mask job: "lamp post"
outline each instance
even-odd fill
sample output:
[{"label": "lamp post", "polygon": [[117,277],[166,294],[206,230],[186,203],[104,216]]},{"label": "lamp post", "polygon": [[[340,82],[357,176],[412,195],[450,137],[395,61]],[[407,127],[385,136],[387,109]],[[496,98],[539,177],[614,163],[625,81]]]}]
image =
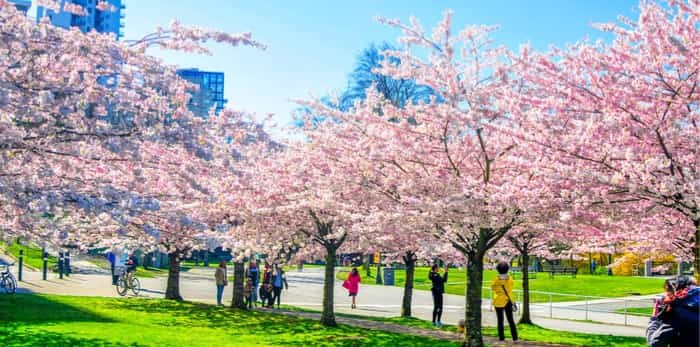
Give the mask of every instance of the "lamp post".
[{"label": "lamp post", "polygon": [[42,280],[47,280],[47,271],[48,255],[44,247],[43,249],[42,247],[43,262]]},{"label": "lamp post", "polygon": [[68,251],[67,250],[64,254],[64,271],[66,276],[69,277],[71,272],[70,261],[70,252]]},{"label": "lamp post", "polygon": [[59,278],[59,279],[63,279],[64,263],[64,254],[63,252],[59,252],[58,266]]},{"label": "lamp post", "polygon": [[23,255],[24,251],[21,249],[20,249],[19,254],[19,258],[18,277],[18,281],[22,281],[22,277],[23,261]]}]

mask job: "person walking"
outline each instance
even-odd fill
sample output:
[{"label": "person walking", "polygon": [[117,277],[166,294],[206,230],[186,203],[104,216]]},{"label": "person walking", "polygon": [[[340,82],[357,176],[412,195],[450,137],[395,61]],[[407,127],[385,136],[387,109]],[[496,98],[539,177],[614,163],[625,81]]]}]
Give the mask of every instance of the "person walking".
[{"label": "person walking", "polygon": [[700,289],[690,276],[681,275],[666,280],[664,284],[665,296],[656,300],[653,314],[651,318],[646,332],[647,342],[650,347],[695,347],[700,346]]},{"label": "person walking", "polygon": [[286,278],[285,273],[279,265],[275,264],[271,277],[271,282],[273,291],[273,295],[269,302],[269,307],[272,308],[274,307],[274,302],[277,301],[277,308],[280,309],[281,292],[283,288],[288,289],[288,284]]},{"label": "person walking", "polygon": [[253,288],[252,284],[253,280],[251,277],[247,277],[245,283],[243,291],[244,300],[244,304],[249,310],[253,308],[252,307]]},{"label": "person walking", "polygon": [[265,260],[262,276],[262,280],[261,285],[259,290],[259,294],[261,302],[261,307],[265,308],[269,303],[271,299],[270,295],[272,291],[271,285],[270,280],[271,282],[271,271],[269,263]]},{"label": "person walking", "polygon": [[504,327],[504,313],[507,319],[513,341],[518,341],[517,331],[517,327],[514,321],[513,315],[515,304],[513,300],[513,280],[508,274],[510,266],[507,262],[501,261],[495,266],[499,275],[493,279],[491,287],[494,294],[493,303],[497,316],[497,327],[500,341],[505,340]]},{"label": "person walking", "polygon": [[258,270],[257,264],[252,258],[249,263],[248,271],[247,272],[246,277],[251,280],[251,298],[252,304],[257,307],[258,295],[258,289],[260,277],[259,268]]},{"label": "person walking", "polygon": [[110,267],[112,278],[112,285],[116,285],[117,283],[118,276],[115,275],[115,271],[116,265],[117,260],[115,255],[114,252],[110,251],[107,256],[108,260],[110,263]]},{"label": "person walking", "polygon": [[443,310],[443,302],[444,286],[447,281],[448,277],[448,267],[445,263],[444,272],[443,276],[440,275],[438,264],[434,264],[431,268],[431,270],[429,274],[429,278],[432,283],[431,292],[432,293],[434,306],[432,316],[432,322],[433,326],[442,327],[441,319]]},{"label": "person walking", "polygon": [[356,297],[359,291],[359,283],[361,282],[361,278],[358,271],[356,267],[353,267],[347,278],[343,283],[343,287],[347,289],[349,293],[349,295],[352,299],[351,309],[356,309]]},{"label": "person walking", "polygon": [[223,306],[222,300],[224,288],[228,283],[226,268],[226,260],[221,260],[215,272],[215,277],[217,289],[217,306]]}]

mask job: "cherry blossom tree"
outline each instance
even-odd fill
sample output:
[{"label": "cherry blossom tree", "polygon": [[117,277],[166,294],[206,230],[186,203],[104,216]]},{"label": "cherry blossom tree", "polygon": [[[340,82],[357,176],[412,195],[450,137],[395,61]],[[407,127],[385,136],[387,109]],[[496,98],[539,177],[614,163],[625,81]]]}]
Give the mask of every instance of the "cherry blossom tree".
[{"label": "cherry blossom tree", "polygon": [[[233,163],[240,145],[249,140],[240,129],[241,116],[228,110],[206,121],[194,116],[186,106],[194,86],[178,77],[175,69],[144,53],[149,46],[198,53],[211,53],[204,44],[211,41],[235,46],[244,45],[265,48],[246,33],[233,35],[216,31],[186,27],[176,22],[138,40],[117,43],[112,36],[92,32],[85,34],[76,29],[64,30],[43,22],[36,24],[20,14],[5,0],[0,1],[0,122],[0,154],[5,164],[0,173],[0,190],[3,209],[14,216],[3,227],[19,236],[45,240],[48,235],[50,241],[64,242],[69,239],[83,246],[120,240],[144,247],[159,247],[170,252],[174,261],[201,242],[211,225],[193,218],[201,205],[216,199],[222,189],[234,189],[220,181],[223,175],[237,181]],[[29,226],[48,223],[40,218],[47,213],[65,215],[60,232],[53,228],[33,228]],[[169,282],[167,297],[180,299],[175,280]],[[42,1],[44,7],[58,6],[58,2]],[[80,13],[77,5],[65,10]],[[180,268],[171,266],[171,274],[177,273]]]},{"label": "cherry blossom tree", "polygon": [[[447,13],[432,34],[426,34],[414,18],[409,25],[396,20],[379,20],[400,29],[406,34],[400,40],[407,48],[402,51],[384,52],[401,63],[397,65],[386,64],[380,72],[396,78],[408,78],[433,89],[440,96],[428,102],[397,108],[370,90],[365,101],[356,103],[351,111],[340,112],[319,102],[308,103],[316,112],[336,121],[346,132],[328,139],[322,144],[331,148],[346,148],[345,153],[355,159],[358,172],[369,178],[363,183],[395,202],[403,212],[434,228],[423,229],[441,242],[449,243],[467,258],[468,276],[466,299],[466,346],[482,346],[481,323],[481,293],[484,257],[511,229],[527,220],[532,212],[545,208],[548,192],[537,169],[539,162],[532,154],[535,147],[506,134],[500,128],[520,131],[519,113],[505,112],[507,100],[499,98],[502,88],[511,88],[505,81],[508,63],[503,61],[504,49],[493,48],[488,36],[494,27],[468,27],[453,35],[451,28],[451,13]],[[378,108],[383,117],[377,117]]]},{"label": "cherry blossom tree", "polygon": [[[533,121],[533,132],[525,133],[523,137],[541,146],[549,157],[559,162],[561,175],[570,177],[571,191],[578,195],[583,206],[605,203],[613,209],[626,204],[639,204],[646,215],[661,216],[656,210],[664,210],[685,216],[684,230],[670,240],[683,241],[694,253],[696,277],[700,275],[700,178],[698,171],[700,140],[698,122],[699,43],[700,5],[695,1],[688,2],[671,0],[665,5],[649,2],[641,3],[638,20],[620,18],[620,24],[601,24],[596,27],[613,35],[612,42],[579,43],[563,49],[555,48],[547,54],[532,54],[525,49],[518,59],[521,77],[532,91],[512,98],[514,107],[520,109],[527,108]],[[642,243],[660,233],[652,230],[648,233],[637,233],[633,236]],[[626,228],[638,228],[638,219]]]},{"label": "cherry blossom tree", "polygon": [[[307,143],[288,143],[282,151],[274,151],[257,158],[250,169],[255,171],[256,179],[252,188],[247,190],[253,195],[246,199],[249,203],[244,225],[247,229],[247,237],[267,247],[268,253],[279,254],[294,246],[299,248],[295,255],[295,259],[310,259],[319,254],[325,254],[325,267],[322,324],[329,326],[336,326],[333,304],[336,253],[346,251],[357,251],[359,246],[369,244],[370,233],[362,218],[369,213],[363,200],[365,196],[353,176],[348,174],[347,167],[337,165],[334,154],[311,141]],[[332,124],[319,124],[318,127],[332,127]]]}]

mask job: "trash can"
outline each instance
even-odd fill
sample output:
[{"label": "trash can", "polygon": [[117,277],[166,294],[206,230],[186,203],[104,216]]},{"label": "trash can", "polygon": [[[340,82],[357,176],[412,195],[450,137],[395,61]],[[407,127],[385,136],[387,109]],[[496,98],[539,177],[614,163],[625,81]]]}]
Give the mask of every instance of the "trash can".
[{"label": "trash can", "polygon": [[394,277],[394,269],[389,267],[385,267],[383,270],[383,277],[384,285],[391,286],[393,286],[395,282]]}]

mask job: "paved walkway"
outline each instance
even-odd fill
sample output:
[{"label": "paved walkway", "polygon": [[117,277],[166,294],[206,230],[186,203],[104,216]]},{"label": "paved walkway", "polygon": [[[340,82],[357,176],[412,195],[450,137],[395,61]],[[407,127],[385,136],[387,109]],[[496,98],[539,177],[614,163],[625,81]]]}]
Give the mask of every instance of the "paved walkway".
[{"label": "paved walkway", "polygon": [[[19,292],[28,292],[88,296],[117,296],[116,290],[111,284],[111,276],[100,274],[74,274],[60,281],[57,274],[49,274],[49,281],[41,281],[41,272],[29,272],[24,273],[24,281],[19,284]],[[335,307],[336,312],[370,316],[393,317],[400,315],[403,288],[390,286],[362,286],[358,298],[358,309],[350,309],[350,299],[343,288],[337,282],[334,293]],[[323,274],[321,269],[305,269],[303,273],[287,272],[289,290],[282,291],[282,304],[290,305],[316,310],[320,310],[323,290]],[[543,318],[535,315],[534,322],[543,327],[556,330],[624,336],[644,336],[645,326],[628,326],[612,324],[601,324],[579,321]],[[215,287],[213,279],[214,268],[195,268],[181,274],[181,295],[188,300],[215,304]],[[455,325],[464,316],[464,296],[446,295],[442,322]],[[415,290],[413,301],[413,316],[425,320],[430,320],[432,311],[432,298],[430,292]],[[166,277],[140,278],[142,289],[140,296],[159,298],[163,297],[166,285]],[[483,318],[483,326],[496,326],[496,314],[484,305]],[[225,290],[224,300],[230,300],[232,285]],[[560,308],[562,314],[571,311]]]}]

